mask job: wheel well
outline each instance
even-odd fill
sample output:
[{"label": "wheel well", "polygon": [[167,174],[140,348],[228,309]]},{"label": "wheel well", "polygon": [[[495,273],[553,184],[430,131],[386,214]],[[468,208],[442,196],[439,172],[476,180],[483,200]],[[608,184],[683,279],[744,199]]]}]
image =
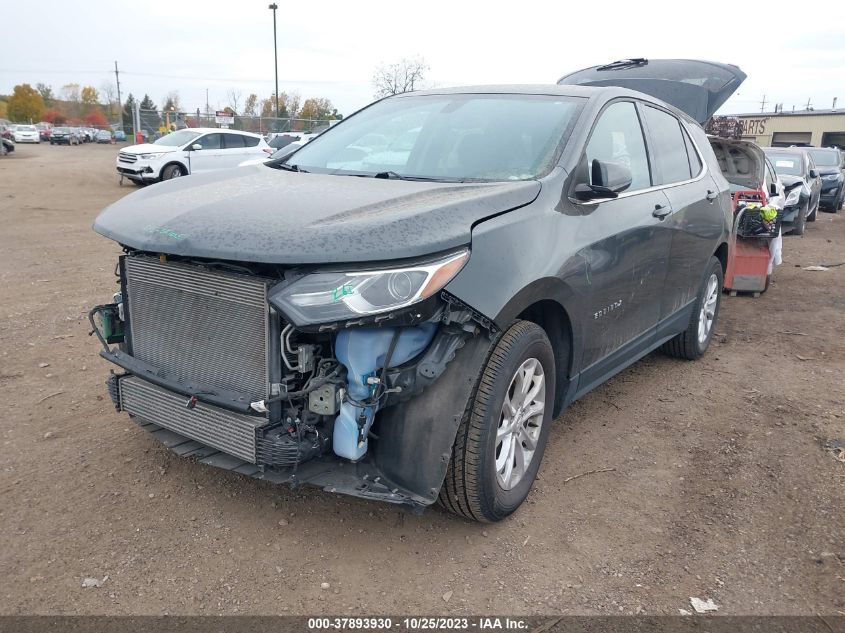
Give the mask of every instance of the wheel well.
[{"label": "wheel well", "polygon": [[167,163],[163,166],[159,172],[159,179],[163,176],[164,171],[171,165],[178,165],[187,175],[189,172],[188,167],[184,164],[179,161],[174,160]]},{"label": "wheel well", "polygon": [[723,242],[719,246],[715,251],[714,255],[720,261],[724,275],[727,271],[728,249],[728,244]]},{"label": "wheel well", "polygon": [[530,321],[542,327],[548,336],[553,349],[557,382],[556,396],[553,415],[557,416],[562,410],[570,377],[572,360],[572,328],[570,319],[565,309],[558,302],[551,300],[541,300],[524,309],[517,318]]}]

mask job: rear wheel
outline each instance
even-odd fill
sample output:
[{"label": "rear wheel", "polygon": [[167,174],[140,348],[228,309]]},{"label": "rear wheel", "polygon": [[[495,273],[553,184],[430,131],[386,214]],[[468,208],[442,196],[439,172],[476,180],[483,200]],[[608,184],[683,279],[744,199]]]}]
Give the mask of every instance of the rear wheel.
[{"label": "rear wheel", "polygon": [[508,329],[495,346],[485,365],[475,393],[470,400],[458,430],[439,501],[444,508],[468,519],[485,522],[499,521],[513,513],[526,498],[538,472],[547,440],[555,394],[555,366],[552,348],[544,329],[529,321],[518,321]]},{"label": "rear wheel", "polygon": [[688,360],[696,360],[704,354],[709,346],[717,322],[721,299],[723,284],[723,272],[721,262],[715,257],[711,257],[707,267],[706,273],[688,325],[686,330],[665,343],[661,348],[664,353],[671,356]]}]

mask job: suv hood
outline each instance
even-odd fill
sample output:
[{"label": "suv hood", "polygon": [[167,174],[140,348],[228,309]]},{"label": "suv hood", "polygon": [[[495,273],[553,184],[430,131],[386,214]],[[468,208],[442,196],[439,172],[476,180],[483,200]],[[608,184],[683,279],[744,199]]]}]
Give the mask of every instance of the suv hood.
[{"label": "suv hood", "polygon": [[178,151],[181,148],[173,146],[157,145],[149,143],[144,143],[125,147],[120,149],[121,152],[131,154],[156,153],[163,153]]},{"label": "suv hood", "polygon": [[737,66],[696,60],[650,60],[638,58],[585,69],[564,76],[557,81],[558,85],[616,86],[638,91],[659,99],[681,110],[703,125],[727,100],[747,77]]},{"label": "suv hood", "polygon": [[95,231],[126,246],[147,251],[194,257],[280,264],[320,264],[375,261],[421,256],[469,244],[474,223],[530,203],[539,195],[541,184],[536,181],[461,184],[394,180],[288,172],[260,165],[202,174],[171,180],[134,192],[104,210],[93,223]]}]

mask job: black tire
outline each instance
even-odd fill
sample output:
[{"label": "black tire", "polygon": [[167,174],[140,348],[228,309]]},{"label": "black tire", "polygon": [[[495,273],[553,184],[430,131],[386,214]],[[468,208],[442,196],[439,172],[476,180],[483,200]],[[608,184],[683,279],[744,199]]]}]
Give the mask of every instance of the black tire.
[{"label": "black tire", "polygon": [[806,220],[808,222],[815,222],[817,218],[818,212],[818,207],[817,207],[811,213],[807,215]]},{"label": "black tire", "polygon": [[[804,235],[809,215],[807,205],[801,207],[793,223],[791,233],[795,236],[802,236]],[[814,218],[816,216],[818,206],[813,211]]]},{"label": "black tire", "polygon": [[[687,329],[662,345],[661,350],[669,356],[689,360],[696,360],[702,356],[708,348],[717,324],[723,286],[723,272],[721,262],[715,257],[711,257],[709,261]],[[702,309],[705,299],[709,296],[710,282],[714,275],[716,279],[716,292],[711,323],[705,338],[701,340],[699,336]]]},{"label": "black tire", "polygon": [[176,164],[172,164],[165,167],[162,172],[161,176],[161,180],[164,181],[183,176],[185,175],[185,169],[180,165]]},{"label": "black tire", "polygon": [[[515,511],[526,498],[536,477],[547,441],[555,398],[555,366],[553,350],[544,330],[532,322],[518,320],[498,340],[486,362],[474,393],[469,400],[454,443],[450,461],[438,501],[442,507],[455,514],[474,521],[495,522],[503,519]],[[540,428],[532,425],[518,419],[515,425],[536,431],[536,447],[527,467],[511,489],[504,489],[496,472],[497,448],[497,431],[503,421],[502,414],[506,396],[510,397],[516,374],[531,359],[539,361],[545,385],[544,406]],[[532,374],[530,387],[535,385],[536,374]],[[527,446],[520,438],[521,447]]]}]

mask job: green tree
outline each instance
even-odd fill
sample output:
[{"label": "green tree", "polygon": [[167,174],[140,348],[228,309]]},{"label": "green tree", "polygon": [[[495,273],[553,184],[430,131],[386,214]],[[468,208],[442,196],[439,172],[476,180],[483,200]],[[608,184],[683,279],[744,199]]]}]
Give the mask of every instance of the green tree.
[{"label": "green tree", "polygon": [[122,110],[122,124],[124,131],[131,130],[133,125],[133,114],[135,106],[135,100],[131,92],[129,93]]},{"label": "green tree", "polygon": [[14,121],[25,122],[37,122],[42,120],[45,108],[43,99],[37,90],[33,88],[30,84],[23,84],[14,86],[12,97],[9,99],[7,108],[9,118]]},{"label": "green tree", "polygon": [[329,120],[336,111],[332,105],[330,100],[326,98],[309,98],[303,104],[299,114],[299,118],[313,120]]},{"label": "green tree", "polygon": [[142,129],[153,132],[157,131],[161,125],[161,118],[157,109],[156,105],[146,93],[140,103],[140,116]]},{"label": "green tree", "polygon": [[52,107],[55,99],[55,95],[53,93],[52,87],[47,85],[43,83],[38,83],[36,86],[36,90],[38,91],[42,98],[46,107]]}]

